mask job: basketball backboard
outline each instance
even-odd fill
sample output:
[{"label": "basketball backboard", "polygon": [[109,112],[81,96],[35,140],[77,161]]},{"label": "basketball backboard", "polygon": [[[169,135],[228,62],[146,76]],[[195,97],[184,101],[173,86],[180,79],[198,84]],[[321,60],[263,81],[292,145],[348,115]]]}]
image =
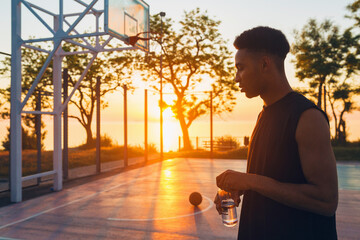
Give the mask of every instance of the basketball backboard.
[{"label": "basketball backboard", "polygon": [[[104,28],[106,32],[115,37],[127,43],[128,38],[131,36],[135,36],[141,33],[143,33],[141,37],[146,38],[150,35],[149,16],[149,5],[142,0],[105,0],[105,9],[104,7],[105,15]],[[145,51],[149,51],[149,40],[139,40],[135,45]]]}]

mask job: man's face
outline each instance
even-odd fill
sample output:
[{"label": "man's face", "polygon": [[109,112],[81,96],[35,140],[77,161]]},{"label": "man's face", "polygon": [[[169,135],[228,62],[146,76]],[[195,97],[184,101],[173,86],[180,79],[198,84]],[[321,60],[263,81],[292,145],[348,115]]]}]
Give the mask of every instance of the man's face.
[{"label": "man's face", "polygon": [[244,92],[248,98],[252,98],[260,95],[262,87],[261,68],[261,64],[260,57],[255,53],[249,51],[245,49],[241,49],[236,52],[235,58],[235,63],[237,71],[235,78],[235,80],[239,85],[241,92]]}]

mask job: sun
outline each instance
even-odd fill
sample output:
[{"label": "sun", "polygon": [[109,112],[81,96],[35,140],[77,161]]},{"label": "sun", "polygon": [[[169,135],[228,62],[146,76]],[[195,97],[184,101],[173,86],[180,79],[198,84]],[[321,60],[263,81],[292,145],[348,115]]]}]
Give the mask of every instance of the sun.
[{"label": "sun", "polygon": [[170,108],[166,108],[163,112],[163,131],[164,143],[163,148],[164,146],[164,151],[167,152],[171,150],[176,150],[171,148],[178,145],[178,139],[181,134],[181,129],[180,131],[179,125],[175,118],[175,114],[172,112]]},{"label": "sun", "polygon": [[170,108],[166,108],[163,112],[163,117],[164,121],[174,120],[175,119],[175,115]]}]

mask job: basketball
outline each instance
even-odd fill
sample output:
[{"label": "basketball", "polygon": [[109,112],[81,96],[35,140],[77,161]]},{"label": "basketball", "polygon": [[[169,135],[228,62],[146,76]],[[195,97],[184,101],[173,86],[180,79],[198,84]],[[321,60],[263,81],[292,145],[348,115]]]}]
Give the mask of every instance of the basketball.
[{"label": "basketball", "polygon": [[202,200],[202,195],[198,192],[194,192],[190,194],[189,199],[190,203],[195,206],[197,206],[201,204]]}]

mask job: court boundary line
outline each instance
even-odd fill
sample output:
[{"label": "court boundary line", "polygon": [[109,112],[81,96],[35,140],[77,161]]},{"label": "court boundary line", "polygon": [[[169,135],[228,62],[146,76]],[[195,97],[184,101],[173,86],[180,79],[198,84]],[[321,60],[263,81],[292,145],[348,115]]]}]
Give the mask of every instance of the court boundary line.
[{"label": "court boundary line", "polygon": [[94,197],[104,192],[110,191],[121,186],[135,182],[141,180],[143,180],[150,177],[149,175],[148,177],[138,178],[132,180],[128,182],[119,184],[104,190],[97,192],[94,193],[90,195],[73,200],[67,203],[62,204],[56,207],[51,208],[32,215],[28,217],[14,221],[10,223],[0,226],[0,230],[1,230],[7,227],[29,220],[42,215],[44,214],[58,209],[72,204],[87,199]]},{"label": "court boundary line", "polygon": [[168,220],[180,218],[188,217],[203,213],[211,209],[214,205],[213,201],[209,198],[208,197],[203,195],[204,198],[209,201],[210,205],[206,208],[200,211],[194,213],[182,215],[171,217],[158,218],[142,219],[130,219],[112,218],[107,218],[107,220],[112,221],[125,221],[134,222],[149,221],[153,221]]},{"label": "court boundary line", "polygon": [[12,238],[4,237],[0,236],[0,240],[22,240],[18,238]]}]

